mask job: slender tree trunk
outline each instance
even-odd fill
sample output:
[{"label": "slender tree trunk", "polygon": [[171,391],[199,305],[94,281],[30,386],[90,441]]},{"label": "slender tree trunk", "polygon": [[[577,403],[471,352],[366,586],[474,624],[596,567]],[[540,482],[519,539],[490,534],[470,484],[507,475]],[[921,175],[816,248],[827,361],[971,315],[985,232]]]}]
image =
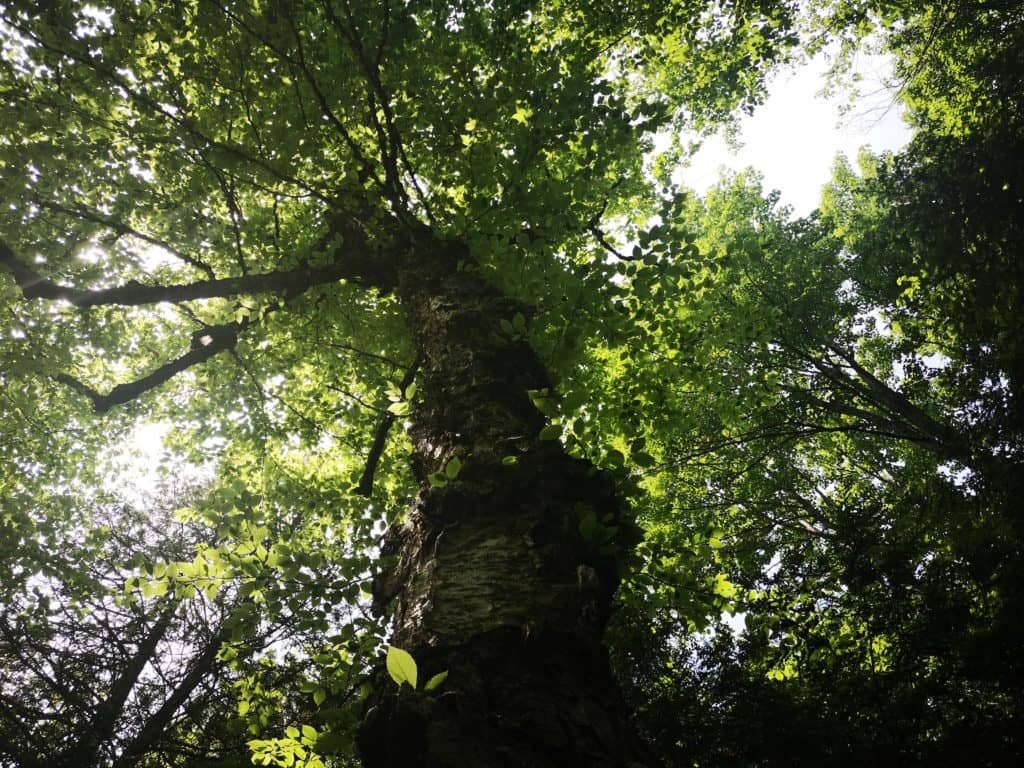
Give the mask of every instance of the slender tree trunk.
[{"label": "slender tree trunk", "polygon": [[76,743],[62,753],[52,756],[50,765],[55,767],[82,768],[100,764],[100,751],[104,744],[110,740],[121,717],[131,692],[158,645],[164,638],[177,610],[177,602],[165,599],[163,609],[148,632],[141,639],[134,653],[111,685],[104,700],[96,705],[91,722],[80,736]]},{"label": "slender tree trunk", "polygon": [[[397,292],[423,360],[417,380],[418,402],[411,417],[415,470],[422,486],[404,524],[388,532],[383,553],[393,561],[375,582],[375,599],[393,607],[395,645],[414,654],[423,680],[446,669],[447,681],[433,693],[397,686],[382,673],[361,727],[359,745],[365,768],[428,766],[527,766],[531,768],[638,765],[638,750],[601,641],[618,579],[616,563],[624,546],[611,547],[581,535],[581,521],[589,516],[618,531],[622,511],[610,481],[586,462],[566,455],[559,442],[538,440],[545,422],[527,393],[550,386],[544,369],[526,342],[503,335],[499,322],[525,310],[496,291],[466,265],[458,245],[436,244],[431,255],[418,251],[402,265]],[[434,488],[425,480],[455,458],[463,464],[456,481]]]}]

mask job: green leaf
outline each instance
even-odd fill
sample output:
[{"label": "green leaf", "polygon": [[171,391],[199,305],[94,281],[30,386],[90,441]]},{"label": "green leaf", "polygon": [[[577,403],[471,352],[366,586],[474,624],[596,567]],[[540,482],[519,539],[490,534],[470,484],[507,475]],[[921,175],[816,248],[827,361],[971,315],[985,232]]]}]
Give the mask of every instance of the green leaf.
[{"label": "green leaf", "polygon": [[529,118],[533,115],[533,111],[527,106],[523,104],[518,104],[516,111],[513,115],[512,119],[520,123],[525,126],[529,123]]},{"label": "green leaf", "polygon": [[713,590],[715,594],[727,599],[733,598],[737,592],[736,586],[732,583],[722,574],[717,574],[714,581]]},{"label": "green leaf", "polygon": [[535,408],[546,416],[551,417],[556,416],[558,412],[557,403],[549,394],[546,388],[541,390],[529,390],[528,395]]},{"label": "green leaf", "polygon": [[448,676],[448,671],[446,670],[431,677],[426,684],[424,690],[428,692],[432,691],[440,686],[445,681]]},{"label": "green leaf", "polygon": [[346,750],[351,747],[351,740],[343,735],[335,732],[328,731],[320,733],[319,737],[316,743],[316,751],[322,754],[335,754]]},{"label": "green leaf", "polygon": [[616,449],[610,449],[606,456],[606,465],[613,467],[623,467],[625,460],[624,454]]},{"label": "green leaf", "polygon": [[548,425],[541,430],[538,436],[541,441],[551,441],[559,439],[562,433],[562,428],[558,425]]},{"label": "green leaf", "polygon": [[643,452],[638,452],[631,455],[632,462],[637,466],[641,468],[648,468],[654,466],[655,460],[650,454]]},{"label": "green leaf", "polygon": [[501,461],[503,465],[508,466],[513,466],[519,464],[519,457],[512,455],[504,456]]},{"label": "green leaf", "polygon": [[443,487],[447,485],[449,480],[448,476],[442,472],[433,472],[428,477],[428,481],[431,486],[436,487]]},{"label": "green leaf", "polygon": [[327,697],[327,692],[322,688],[317,688],[313,693],[313,698],[317,707],[323,704]]},{"label": "green leaf", "polygon": [[462,462],[457,457],[453,457],[447,464],[445,468],[445,473],[449,479],[453,480],[457,478],[462,467]]},{"label": "green leaf", "polygon": [[388,406],[387,411],[393,414],[400,416],[407,415],[410,411],[410,403],[403,401],[399,402],[395,402]]},{"label": "green leaf", "polygon": [[386,658],[386,668],[393,680],[400,686],[404,683],[408,683],[414,690],[417,685],[417,666],[412,656],[407,652],[394,646],[389,646]]},{"label": "green leaf", "polygon": [[592,510],[589,510],[580,520],[578,527],[579,532],[582,538],[587,541],[593,541],[597,538],[598,534],[602,527],[600,523],[596,520],[596,516]]},{"label": "green leaf", "polygon": [[168,592],[169,584],[166,578],[142,582],[142,592],[144,597],[157,597],[165,595]]}]

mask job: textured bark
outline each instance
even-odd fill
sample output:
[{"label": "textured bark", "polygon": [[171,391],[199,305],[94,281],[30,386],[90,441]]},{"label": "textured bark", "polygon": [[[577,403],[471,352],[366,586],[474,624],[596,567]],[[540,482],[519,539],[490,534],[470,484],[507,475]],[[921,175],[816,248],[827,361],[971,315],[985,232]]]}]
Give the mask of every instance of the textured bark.
[{"label": "textured bark", "polygon": [[[550,386],[543,367],[525,341],[496,342],[501,321],[525,310],[496,291],[462,261],[459,247],[438,244],[429,255],[419,252],[402,266],[397,291],[423,359],[417,381],[421,399],[412,416],[415,470],[422,486],[405,523],[388,532],[382,554],[393,562],[375,581],[375,600],[394,611],[394,644],[414,654],[423,680],[446,669],[450,674],[443,686],[432,694],[397,686],[382,673],[361,727],[359,746],[366,768],[393,766],[560,766],[636,766],[638,751],[601,642],[618,579],[616,558],[629,543],[615,540],[617,553],[582,537],[579,522],[588,513],[623,532],[621,508],[610,481],[585,462],[567,455],[560,444],[537,439],[545,421],[530,402],[528,390]],[[425,480],[455,458],[464,465],[456,481],[438,489]],[[510,455],[518,458],[512,467],[502,462]]]}]

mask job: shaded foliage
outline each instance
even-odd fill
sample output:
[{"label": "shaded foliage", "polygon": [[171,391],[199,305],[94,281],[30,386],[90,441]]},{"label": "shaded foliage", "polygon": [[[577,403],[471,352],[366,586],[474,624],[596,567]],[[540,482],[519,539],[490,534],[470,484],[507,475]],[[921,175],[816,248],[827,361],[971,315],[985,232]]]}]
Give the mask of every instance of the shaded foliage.
[{"label": "shaded foliage", "polygon": [[[697,377],[678,413],[697,424],[696,437],[666,447],[665,458],[676,468],[667,495],[666,531],[680,515],[715,538],[671,555],[705,569],[709,554],[732,574],[743,632],[718,622],[711,637],[684,639],[693,624],[672,622],[653,635],[629,634],[627,642],[650,650],[623,658],[635,677],[646,730],[677,761],[708,765],[1015,764],[1021,757],[1020,615],[1022,532],[1017,500],[1021,491],[1020,210],[1024,210],[1019,99],[1021,16],[1017,6],[954,3],[907,14],[902,6],[846,8],[866,22],[851,38],[882,25],[917,134],[897,156],[863,157],[859,174],[840,162],[817,215],[792,225],[762,201],[757,186],[740,179],[697,206],[695,232],[720,232],[703,249],[734,268],[709,295],[721,311],[700,327],[699,344],[720,354],[713,375]],[[723,324],[743,322],[752,305],[755,328],[742,336]],[[850,20],[840,14],[829,22],[837,29]]]}]

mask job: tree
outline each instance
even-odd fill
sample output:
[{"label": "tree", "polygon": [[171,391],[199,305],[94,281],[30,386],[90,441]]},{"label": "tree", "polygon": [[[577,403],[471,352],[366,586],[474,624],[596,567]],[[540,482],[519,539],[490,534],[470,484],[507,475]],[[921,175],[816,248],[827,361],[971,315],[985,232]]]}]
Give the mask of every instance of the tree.
[{"label": "tree", "polygon": [[[216,451],[220,477],[180,519],[206,521],[215,538],[185,566],[136,562],[143,590],[209,588],[209,599],[249,598],[272,618],[291,606],[285,584],[294,583],[302,602],[360,605],[358,581],[367,577],[375,521],[390,523],[373,580],[373,603],[394,615],[391,644],[411,653],[421,671],[448,674],[440,694],[399,687],[379,674],[360,729],[359,749],[364,765],[620,765],[645,761],[610,674],[601,636],[637,530],[613,480],[623,454],[604,449],[606,470],[566,452],[549,417],[559,404],[556,375],[571,372],[583,335],[621,333],[621,322],[602,305],[614,266],[607,220],[642,218],[649,191],[641,159],[654,129],[709,124],[758,99],[764,74],[793,41],[789,8],[770,5],[507,3],[113,3],[108,6],[12,3],[3,6],[4,122],[0,155],[5,201],[0,252],[14,340],[4,352],[5,421],[31,451],[6,454],[12,496],[32,501],[78,470],[71,463],[42,476],[26,466],[40,458],[35,423],[85,432],[67,441],[83,455],[97,429],[86,409],[119,425],[132,416],[172,420],[192,457]],[[371,623],[340,622],[306,608],[298,621],[334,640],[318,674],[376,642]],[[329,746],[312,724],[295,722],[284,737],[252,741],[257,758],[289,765]],[[129,658],[142,661],[167,620],[147,614],[132,624]],[[267,680],[251,675],[237,710],[244,717]],[[88,760],[130,760],[135,747],[115,744],[106,758],[90,743]],[[339,584],[315,579],[317,556],[339,564]],[[342,695],[336,681],[312,691],[316,708]],[[16,550],[29,542],[25,514],[11,518]],[[400,421],[409,437],[388,452],[389,432]],[[400,452],[411,453],[411,475],[400,470]],[[219,659],[233,661],[225,640]]]},{"label": "tree", "polygon": [[[685,275],[701,287],[673,317],[664,307],[641,306],[644,321],[658,324],[692,357],[679,366],[646,337],[661,393],[635,416],[640,423],[686,422],[686,438],[653,450],[672,466],[673,481],[658,473],[660,535],[647,537],[663,568],[648,568],[670,612],[653,635],[635,618],[618,662],[639,681],[631,696],[648,736],[679,763],[789,765],[889,763],[1011,765],[1020,761],[1020,516],[1021,438],[1019,374],[1021,149],[1019,97],[1021,8],[966,3],[916,9],[894,5],[852,4],[826,20],[858,41],[867,28],[889,25],[886,41],[917,134],[908,148],[895,156],[861,157],[860,173],[840,162],[817,215],[794,224],[749,177],[729,180],[673,217],[699,247]],[[723,570],[745,629],[737,638],[720,622],[710,638],[694,637],[693,585]],[[674,724],[682,711],[691,726],[684,733]]]},{"label": "tree", "polygon": [[[339,593],[347,590],[343,555],[331,554],[324,536],[317,537],[315,553],[305,551],[293,520],[289,557],[304,564],[304,573],[276,567],[284,550],[260,551],[267,532],[256,532],[236,515],[221,514],[216,528],[177,504],[211,503],[203,470],[186,479],[187,467],[179,467],[166,479],[153,472],[134,480],[135,487],[111,487],[112,466],[133,461],[121,451],[94,460],[93,472],[65,480],[67,487],[51,495],[37,494],[26,504],[15,495],[5,497],[4,581],[0,601],[0,658],[4,666],[0,732],[0,762],[5,765],[251,765],[246,739],[269,730],[284,730],[284,722],[310,717],[303,697],[278,698],[276,688],[300,690],[323,703],[328,684],[339,690],[332,713],[322,715],[336,725],[354,719],[357,713],[343,704],[359,686],[362,670],[346,664],[319,625],[333,618]],[[268,668],[267,649],[283,645],[293,651]],[[301,589],[308,579],[332,584],[318,595]],[[314,659],[330,652],[330,660],[313,671]]]},{"label": "tree", "polygon": [[[16,579],[6,581],[0,635],[0,654],[6,663],[0,730],[4,753],[21,766],[68,765],[131,765],[150,752],[161,753],[170,746],[164,734],[181,716],[186,701],[203,713],[218,696],[222,677],[220,651],[225,632],[226,601],[186,600],[174,592],[144,590],[145,600],[116,568],[121,561],[150,555],[137,543],[145,527],[130,510],[119,506],[96,513],[92,523],[108,522],[106,530],[83,541],[64,542],[67,549],[48,552],[46,544],[33,551],[22,548]],[[131,541],[131,553],[115,552]]]},{"label": "tree", "polygon": [[[1021,573],[1020,246],[1020,9],[1013,4],[813,3],[801,9],[804,51],[838,38],[841,62],[874,35],[895,58],[898,85],[917,134],[904,153],[840,164],[816,214],[795,222],[751,173],[725,179],[702,199],[671,182],[681,143],[654,153],[654,134],[710,129],[758,101],[766,75],[798,44],[795,7],[765,3],[700,4],[201,2],[9,5],[0,10],[5,114],[0,132],[0,298],[11,325],[0,354],[2,610],[0,748],[7,762],[46,763],[45,742],[60,744],[61,758],[100,765],[621,765],[1018,764],[1021,757]],[[132,501],[112,485],[102,447],[126,442],[140,421],[168,427],[166,473],[202,476],[186,494]]]},{"label": "tree", "polygon": [[[696,350],[694,360],[638,355],[660,395],[635,409],[637,423],[653,426],[646,445],[666,466],[650,478],[645,583],[665,609],[652,636],[647,617],[622,617],[619,664],[638,685],[630,694],[648,734],[676,763],[777,765],[862,764],[865,759],[908,764],[1013,764],[1019,756],[1019,559],[1021,540],[1014,501],[1019,488],[1019,429],[1012,425],[1012,389],[975,388],[979,345],[952,342],[947,359],[935,359],[931,332],[914,325],[942,315],[909,311],[892,293],[872,293],[881,280],[875,252],[847,247],[834,236],[834,208],[816,221],[787,224],[749,179],[738,179],[691,205],[688,215],[709,271],[702,292],[671,314],[659,307],[644,306],[645,317],[660,317],[661,332]],[[717,621],[712,639],[693,636],[717,608],[743,616],[743,635]],[[873,234],[901,243],[910,228],[896,228],[876,215],[868,220]],[[657,420],[685,424],[685,439],[664,443],[672,431]],[[857,203],[878,202],[863,191],[864,179],[855,180]],[[837,177],[850,184],[850,170],[842,167]],[[679,712],[691,727],[678,730]],[[885,320],[901,316],[896,330]]]}]

